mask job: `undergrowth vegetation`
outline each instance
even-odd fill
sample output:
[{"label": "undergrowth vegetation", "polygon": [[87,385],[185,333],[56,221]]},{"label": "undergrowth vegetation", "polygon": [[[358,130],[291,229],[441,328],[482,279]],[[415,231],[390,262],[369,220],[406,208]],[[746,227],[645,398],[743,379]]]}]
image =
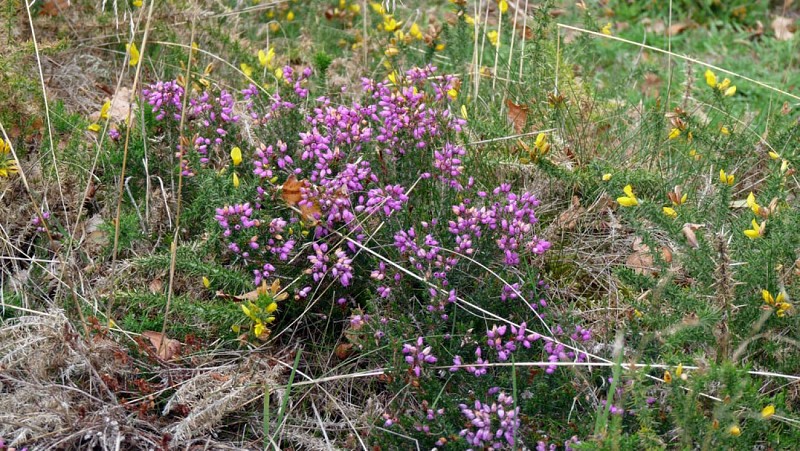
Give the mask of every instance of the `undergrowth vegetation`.
[{"label": "undergrowth vegetation", "polygon": [[399,1],[107,2],[9,1],[0,10],[0,133],[0,187],[4,209],[0,320],[0,450],[11,449],[591,449],[797,449],[800,445],[800,329],[796,301],[800,294],[800,236],[797,67],[792,2],[655,2]]}]

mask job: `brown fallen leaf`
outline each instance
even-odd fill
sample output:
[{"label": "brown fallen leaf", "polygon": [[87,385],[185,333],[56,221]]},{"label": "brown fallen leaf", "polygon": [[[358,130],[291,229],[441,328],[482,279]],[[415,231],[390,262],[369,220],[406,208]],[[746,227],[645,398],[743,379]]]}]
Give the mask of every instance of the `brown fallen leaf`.
[{"label": "brown fallen leaf", "polygon": [[160,278],[155,278],[150,282],[149,287],[150,291],[154,294],[161,293],[163,289],[163,283]]},{"label": "brown fallen leaf", "polygon": [[661,249],[661,254],[662,258],[667,264],[671,264],[673,259],[673,255],[671,250],[668,246],[663,246]]},{"label": "brown fallen leaf", "polygon": [[69,0],[44,0],[41,5],[39,12],[40,15],[44,15],[54,17],[65,11],[70,5]]},{"label": "brown fallen leaf", "polygon": [[771,23],[771,27],[775,35],[775,38],[781,41],[791,40],[793,38],[796,28],[794,19],[786,17],[781,16],[777,16]]},{"label": "brown fallen leaf", "polygon": [[181,344],[178,340],[167,338],[163,333],[152,331],[144,331],[142,334],[143,337],[148,338],[156,350],[158,357],[164,360],[171,360],[179,353]]},{"label": "brown fallen leaf", "polygon": [[644,77],[644,83],[642,84],[641,91],[646,95],[652,97],[656,97],[659,93],[662,83],[661,78],[656,74],[652,72],[647,72]]},{"label": "brown fallen leaf", "polygon": [[679,22],[671,24],[667,30],[667,36],[676,36],[687,30],[691,27],[692,23],[690,22]]},{"label": "brown fallen leaf", "polygon": [[508,108],[507,117],[509,121],[513,126],[516,133],[521,134],[525,128],[527,121],[528,107],[524,105],[519,105],[507,98],[506,104]]},{"label": "brown fallen leaf", "polygon": [[349,343],[343,343],[336,346],[335,350],[335,354],[340,360],[344,360],[352,354],[352,350],[353,344]]},{"label": "brown fallen leaf", "polygon": [[695,231],[704,227],[705,226],[701,224],[685,223],[682,228],[682,232],[686,238],[690,246],[695,249],[699,248],[699,243]]},{"label": "brown fallen leaf", "polygon": [[310,205],[306,202],[299,203],[303,200],[302,189],[309,189],[312,185],[306,180],[297,180],[296,175],[291,175],[281,187],[281,198],[290,206],[297,206],[304,220],[312,222],[316,221],[321,211],[318,202],[314,201]]},{"label": "brown fallen leaf", "polygon": [[650,252],[650,248],[643,241],[641,237],[635,237],[631,247],[633,251],[627,258],[625,265],[636,273],[644,275],[647,274],[651,274],[656,271],[654,264],[654,258]]},{"label": "brown fallen leaf", "polygon": [[580,198],[577,196],[573,196],[570,207],[561,213],[558,217],[556,223],[561,229],[568,230],[574,230],[577,226],[579,219],[587,210],[580,205]]},{"label": "brown fallen leaf", "polygon": [[627,258],[625,264],[627,267],[631,269],[637,274],[645,275],[654,272],[653,257],[649,252],[632,252]]}]

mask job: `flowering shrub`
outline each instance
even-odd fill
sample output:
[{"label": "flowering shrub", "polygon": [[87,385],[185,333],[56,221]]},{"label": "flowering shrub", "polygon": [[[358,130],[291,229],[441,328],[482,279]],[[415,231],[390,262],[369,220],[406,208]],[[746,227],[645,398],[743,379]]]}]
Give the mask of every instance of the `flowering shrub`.
[{"label": "flowering shrub", "polygon": [[[341,104],[329,96],[311,97],[313,71],[285,66],[275,91],[267,93],[253,84],[241,91],[243,112],[229,92],[191,91],[185,122],[196,138],[177,149],[189,185],[198,176],[225,180],[224,172],[236,170],[229,203],[213,207],[223,251],[236,265],[251,272],[256,287],[273,278],[290,279],[295,301],[316,299],[332,288],[337,307],[356,306],[349,320],[350,340],[364,351],[376,346],[397,345],[401,360],[385,362],[414,387],[440,384],[443,373],[459,380],[483,381],[482,376],[508,373],[494,368],[492,363],[544,354],[552,362],[586,360],[576,346],[591,340],[591,332],[578,326],[571,336],[560,329],[536,332],[529,329],[530,320],[544,315],[546,286],[540,281],[530,282],[525,275],[536,269],[535,259],[549,250],[550,243],[536,235],[538,200],[535,195],[483,174],[470,174],[471,155],[461,142],[465,119],[456,117],[459,82],[455,77],[438,75],[435,67],[416,68],[382,81],[362,79],[359,99]],[[492,378],[485,378],[497,400],[487,405],[476,399],[458,407],[471,424],[467,429],[447,421],[447,406],[427,408],[422,425],[416,413],[394,412],[390,405],[382,418],[386,427],[409,427],[429,438],[432,446],[443,446],[448,430],[474,447],[514,448],[521,407]],[[448,330],[482,326],[472,315],[454,322],[451,317],[465,296],[495,310],[530,311],[531,318],[495,324],[485,331],[486,348],[454,340]],[[158,122],[176,124],[185,92],[177,82],[158,82],[143,92]],[[250,301],[241,306],[258,338],[269,335],[265,325],[274,321],[276,291],[263,301]],[[246,121],[262,142],[245,142],[236,129]],[[444,373],[436,366],[446,354],[454,364]],[[459,357],[474,353],[474,360]],[[418,325],[406,320],[416,316]]]}]

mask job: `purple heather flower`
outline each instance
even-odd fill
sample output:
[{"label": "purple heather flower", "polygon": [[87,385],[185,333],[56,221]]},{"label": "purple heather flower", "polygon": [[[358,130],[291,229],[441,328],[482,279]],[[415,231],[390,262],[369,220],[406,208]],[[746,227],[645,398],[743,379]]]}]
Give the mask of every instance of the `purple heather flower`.
[{"label": "purple heather flower", "polygon": [[438,359],[431,354],[432,349],[431,346],[424,346],[423,337],[419,336],[414,345],[407,343],[403,345],[402,352],[405,356],[405,361],[411,366],[411,370],[416,377],[420,377],[421,375],[423,364],[434,364]]}]

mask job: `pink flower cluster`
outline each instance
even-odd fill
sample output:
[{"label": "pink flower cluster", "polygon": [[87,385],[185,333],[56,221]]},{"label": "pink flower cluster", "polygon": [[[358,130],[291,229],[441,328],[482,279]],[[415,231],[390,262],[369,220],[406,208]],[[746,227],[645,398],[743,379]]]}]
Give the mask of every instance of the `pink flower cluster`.
[{"label": "pink flower cluster", "polygon": [[519,412],[519,407],[514,407],[514,399],[504,392],[500,392],[495,401],[490,404],[476,400],[473,407],[463,404],[459,405],[462,414],[469,422],[469,426],[460,431],[459,435],[465,438],[469,446],[479,449],[500,449],[505,447],[514,448],[515,444],[515,432],[520,427]]},{"label": "pink flower cluster", "polygon": [[525,348],[530,348],[532,343],[540,338],[539,334],[534,333],[526,335],[526,323],[522,322],[519,327],[512,325],[510,327],[510,335],[506,338],[505,336],[510,326],[504,325],[499,326],[494,325],[491,330],[486,331],[488,347],[496,349],[499,361],[506,361],[513,352],[517,350],[517,345],[521,345]]},{"label": "pink flower cluster", "polygon": [[411,366],[411,371],[416,377],[420,377],[422,373],[422,368],[424,364],[431,364],[436,363],[438,359],[433,355],[431,353],[433,347],[424,345],[423,337],[419,336],[414,344],[404,344],[402,350],[406,363]]}]

